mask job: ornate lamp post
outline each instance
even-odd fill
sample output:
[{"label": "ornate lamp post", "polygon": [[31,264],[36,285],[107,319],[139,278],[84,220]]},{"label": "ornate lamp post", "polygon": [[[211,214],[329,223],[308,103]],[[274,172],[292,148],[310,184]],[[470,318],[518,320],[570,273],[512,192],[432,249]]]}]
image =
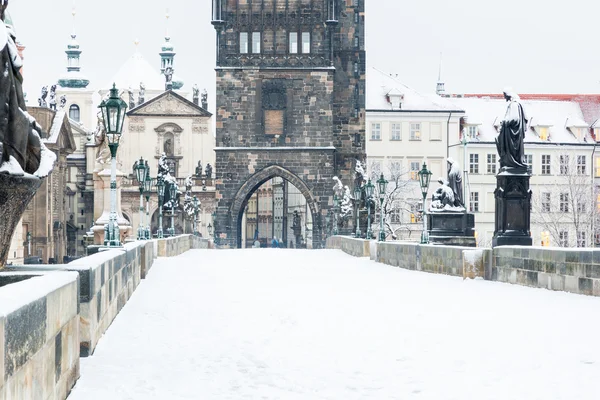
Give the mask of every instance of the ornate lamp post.
[{"label": "ornate lamp post", "polygon": [[384,229],[384,220],[383,205],[385,198],[388,181],[384,177],[383,173],[381,173],[380,179],[376,181],[379,190],[380,208],[380,224],[379,241],[384,242],[386,237]]},{"label": "ornate lamp post", "polygon": [[198,236],[199,232],[198,233],[197,224],[198,220],[197,217],[199,212],[200,206],[200,202],[196,195],[193,197],[194,215],[193,234],[197,236]]},{"label": "ornate lamp post", "polygon": [[429,243],[429,238],[427,233],[426,220],[426,200],[432,172],[428,170],[425,161],[422,168],[418,173],[420,184],[421,189],[423,197],[423,231],[421,237],[421,244],[425,244]]},{"label": "ornate lamp post", "polygon": [[172,183],[169,188],[170,192],[171,210],[171,224],[170,233],[169,233],[171,237],[175,236],[174,220],[175,216],[175,202],[177,194],[177,187],[175,183]]},{"label": "ornate lamp post", "polygon": [[118,228],[116,206],[117,201],[116,164],[116,159],[117,151],[122,132],[123,125],[127,104],[120,98],[115,83],[110,91],[110,95],[108,99],[102,101],[99,107],[102,112],[104,125],[106,132],[106,137],[111,154],[111,179],[110,183],[111,193],[111,207],[108,224],[105,227],[105,234],[104,245],[110,247],[121,247],[119,227]]},{"label": "ornate lamp post", "polygon": [[336,194],[334,194],[334,203],[333,228],[332,232],[333,236],[338,235],[338,216],[339,204],[339,200]]},{"label": "ornate lamp post", "polygon": [[354,196],[356,207],[356,230],[355,235],[356,239],[361,237],[360,226],[359,218],[360,214],[360,203],[361,199],[362,189],[361,187],[357,185],[354,189]]},{"label": "ornate lamp post", "polygon": [[148,172],[144,184],[144,193],[146,201],[146,223],[144,235],[147,240],[151,239],[151,222],[149,212],[149,202],[151,194],[152,188],[153,180],[150,176],[150,169],[146,161],[147,170]]},{"label": "ornate lamp post", "polygon": [[368,221],[367,219],[368,224],[366,237],[370,240],[372,238],[372,234],[370,216],[370,204],[372,200],[373,190],[374,192],[374,186],[371,181],[370,178],[365,186],[365,191],[368,214]]},{"label": "ornate lamp post", "polygon": [[137,233],[137,240],[145,240],[145,232],[143,220],[144,216],[144,200],[143,196],[145,187],[145,183],[149,172],[146,167],[146,163],[144,162],[143,158],[139,158],[141,159],[135,164],[134,168],[134,172],[136,176],[139,186],[140,197],[139,218],[139,223]]},{"label": "ornate lamp post", "polygon": [[157,187],[159,207],[159,220],[157,233],[157,237],[160,239],[164,238],[163,231],[163,205],[165,190],[165,185],[164,178],[160,174],[157,178]]}]

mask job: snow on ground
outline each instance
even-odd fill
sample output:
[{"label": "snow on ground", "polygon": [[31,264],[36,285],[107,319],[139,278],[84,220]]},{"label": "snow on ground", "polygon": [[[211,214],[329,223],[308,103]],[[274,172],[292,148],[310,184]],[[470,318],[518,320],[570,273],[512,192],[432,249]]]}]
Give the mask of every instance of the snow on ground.
[{"label": "snow on ground", "polygon": [[94,355],[82,360],[81,377],[68,400],[170,399],[342,399],[463,399],[598,399],[600,395],[600,298],[589,297],[478,280],[474,281],[405,270],[351,257],[334,250],[251,249],[247,250],[195,250],[173,259],[159,259],[98,345]]}]

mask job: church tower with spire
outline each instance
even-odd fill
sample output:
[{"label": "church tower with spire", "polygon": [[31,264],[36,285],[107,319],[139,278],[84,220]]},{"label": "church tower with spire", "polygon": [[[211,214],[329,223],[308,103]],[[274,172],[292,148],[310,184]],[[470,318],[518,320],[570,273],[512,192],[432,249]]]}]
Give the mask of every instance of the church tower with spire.
[{"label": "church tower with spire", "polygon": [[[160,72],[163,74],[165,73],[165,69],[169,67],[174,71],[174,60],[176,53],[173,45],[170,40],[171,40],[169,32],[169,23],[170,15],[167,9],[166,16],[166,24],[165,41],[162,46],[160,54],[161,62]],[[173,75],[173,90],[178,90],[182,88],[184,84],[184,82],[177,79],[175,75]]]},{"label": "church tower with spire", "polygon": [[67,111],[70,119],[83,125],[89,129],[93,129],[93,91],[87,89],[90,82],[84,74],[82,73],[80,59],[82,51],[77,40],[76,27],[75,23],[76,19],[76,9],[74,4],[72,12],[73,22],[73,29],[70,41],[65,52],[67,56],[67,70],[65,74],[58,79],[57,100],[64,96],[66,101],[64,107]]},{"label": "church tower with spire", "polygon": [[438,79],[436,87],[436,94],[441,96],[445,94],[445,84],[442,80],[442,54],[440,54],[440,61],[439,66]]}]

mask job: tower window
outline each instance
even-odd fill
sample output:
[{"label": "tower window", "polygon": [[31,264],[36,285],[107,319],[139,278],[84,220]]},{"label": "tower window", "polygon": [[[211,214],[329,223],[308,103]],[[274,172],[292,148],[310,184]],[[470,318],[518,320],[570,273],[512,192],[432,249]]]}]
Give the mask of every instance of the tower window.
[{"label": "tower window", "polygon": [[281,82],[268,82],[263,88],[262,102],[263,114],[263,120],[264,134],[272,136],[278,136],[285,133],[287,100],[286,91]]},{"label": "tower window", "polygon": [[260,53],[261,51],[261,33],[259,32],[253,32],[252,35],[252,52],[256,54]]},{"label": "tower window", "polygon": [[290,32],[289,39],[289,53],[294,54],[298,53],[298,36],[297,32]]},{"label": "tower window", "polygon": [[69,118],[74,121],[79,122],[80,122],[80,109],[78,105],[74,104],[72,104],[69,109]]},{"label": "tower window", "polygon": [[248,33],[246,32],[241,32],[240,35],[240,53],[243,54],[247,54],[248,52]]},{"label": "tower window", "polygon": [[308,32],[303,32],[302,35],[302,51],[305,55],[306,54],[310,53],[310,33]]},{"label": "tower window", "polygon": [[358,49],[360,46],[360,41],[358,36],[355,36],[354,41],[354,47]]}]

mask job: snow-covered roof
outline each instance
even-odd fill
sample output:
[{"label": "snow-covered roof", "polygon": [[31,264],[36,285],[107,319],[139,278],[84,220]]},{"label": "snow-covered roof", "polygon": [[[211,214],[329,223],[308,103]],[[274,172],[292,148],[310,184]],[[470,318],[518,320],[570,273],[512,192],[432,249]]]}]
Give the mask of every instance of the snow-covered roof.
[{"label": "snow-covered roof", "polygon": [[600,128],[600,118],[598,119],[593,123],[592,128],[597,129],[595,128]]},{"label": "snow-covered roof", "polygon": [[[577,102],[567,101],[523,100],[521,102],[530,121],[530,128],[526,133],[525,142],[576,143],[593,142],[588,133],[583,140],[579,140],[568,128],[573,127],[589,127],[583,119],[582,110]],[[457,108],[465,110],[465,118],[468,124],[475,124],[474,120],[482,123],[478,128],[478,141],[492,142],[498,134],[499,123],[503,118],[508,103],[504,99],[492,98],[479,98],[469,97],[467,98],[448,98]],[[533,128],[537,127],[549,127],[549,135],[548,140],[542,140]]]},{"label": "snow-covered roof", "polygon": [[397,75],[388,74],[376,68],[372,67],[367,70],[366,110],[397,110],[397,108],[393,107],[389,97],[403,95],[403,98],[400,109],[406,111],[459,111],[453,103],[435,94],[422,94],[404,84],[398,79]]},{"label": "snow-covered roof", "polygon": [[58,139],[65,117],[66,111],[62,109],[57,110],[55,115],[49,132],[48,133],[48,138],[42,140],[46,143],[56,143]]},{"label": "snow-covered roof", "polygon": [[113,83],[121,90],[131,88],[138,89],[141,82],[143,82],[147,90],[156,91],[164,91],[165,87],[165,79],[137,50],[124,64],[106,87],[112,87]]}]

